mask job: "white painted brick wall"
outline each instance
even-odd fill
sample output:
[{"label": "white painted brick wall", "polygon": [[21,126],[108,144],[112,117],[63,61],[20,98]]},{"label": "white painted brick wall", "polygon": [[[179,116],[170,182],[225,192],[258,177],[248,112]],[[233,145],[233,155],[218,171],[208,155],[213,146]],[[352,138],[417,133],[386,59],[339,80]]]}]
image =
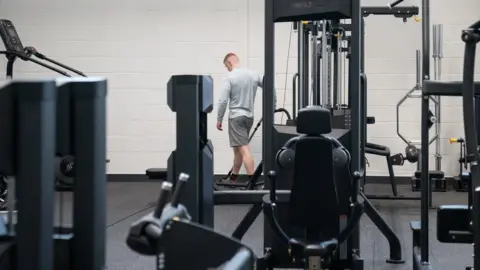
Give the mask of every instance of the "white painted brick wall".
[{"label": "white painted brick wall", "polygon": [[[143,173],[145,168],[154,166],[165,167],[167,159],[175,144],[175,116],[166,105],[166,83],[172,74],[211,74],[215,81],[215,98],[220,93],[219,82],[225,72],[221,59],[228,52],[235,52],[242,58],[244,66],[263,71],[263,0],[201,0],[154,1],[142,0],[133,1],[99,0],[70,1],[64,0],[0,0],[0,17],[11,19],[15,24],[24,44],[34,46],[44,54],[83,71],[88,75],[103,76],[109,79],[108,118],[108,151],[110,160],[109,173]],[[396,135],[395,104],[415,84],[415,50],[421,48],[421,24],[411,20],[406,23],[388,16],[371,16],[366,19],[366,71],[369,79],[368,114],[376,117],[377,123],[368,127],[369,141],[389,146],[393,153],[403,152],[405,145]],[[431,24],[444,23],[444,43],[443,80],[460,79],[462,71],[463,43],[459,40],[461,29],[480,17],[480,2],[473,0],[463,0],[460,6],[457,1],[431,0]],[[288,53],[291,24],[279,24],[276,28],[276,82],[278,105],[291,110],[291,79],[296,70],[296,34],[292,35],[289,59]],[[447,144],[449,136],[463,136],[461,101],[457,98],[444,98],[442,109],[442,142],[443,166],[448,175],[454,175],[457,169],[458,147]],[[215,110],[209,119],[209,135],[215,147],[215,173],[226,173],[231,165],[232,154],[228,144],[227,133],[215,131]],[[419,136],[419,101],[407,101],[402,109],[401,126],[403,133],[411,139]],[[18,61],[15,66],[15,78],[55,77],[53,73],[32,64]],[[385,159],[369,156],[371,175],[386,175]],[[252,142],[252,150],[257,161],[261,160],[261,129]],[[396,168],[396,175],[411,175],[416,165],[409,164]],[[261,91],[256,102],[256,119],[261,118]],[[364,5],[383,5],[385,0],[363,0]],[[0,72],[4,72],[6,62],[2,58]],[[420,5],[420,1],[409,0],[405,3]],[[276,115],[278,123],[286,118]]]}]

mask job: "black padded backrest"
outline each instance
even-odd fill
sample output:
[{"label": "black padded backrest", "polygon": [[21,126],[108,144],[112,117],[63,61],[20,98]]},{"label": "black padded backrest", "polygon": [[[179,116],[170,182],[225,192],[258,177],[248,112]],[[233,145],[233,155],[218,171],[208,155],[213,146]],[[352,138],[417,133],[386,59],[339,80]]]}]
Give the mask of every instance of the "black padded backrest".
[{"label": "black padded backrest", "polygon": [[310,228],[322,232],[322,238],[327,237],[337,237],[339,225],[339,209],[338,200],[335,182],[333,154],[332,150],[333,144],[329,138],[321,136],[306,136],[296,141],[294,174],[289,204],[289,220],[290,224],[296,227]]},{"label": "black padded backrest", "polygon": [[331,126],[331,112],[327,109],[323,108],[319,106],[309,106],[300,110],[299,110],[297,118],[297,133],[311,135],[316,135],[327,134],[332,131]]}]

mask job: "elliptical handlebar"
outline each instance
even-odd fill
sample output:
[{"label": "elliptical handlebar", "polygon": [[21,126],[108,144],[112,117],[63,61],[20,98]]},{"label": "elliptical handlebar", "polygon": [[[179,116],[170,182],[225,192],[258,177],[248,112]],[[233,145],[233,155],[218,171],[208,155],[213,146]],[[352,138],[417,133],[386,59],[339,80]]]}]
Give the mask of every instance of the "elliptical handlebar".
[{"label": "elliptical handlebar", "polygon": [[[39,65],[55,72],[62,75],[67,77],[71,77],[68,73],[50,65],[46,64],[42,62],[32,58],[23,53],[21,53],[14,51],[0,51],[0,54],[9,55],[13,55],[14,57],[18,57],[23,60],[25,61],[29,61]],[[10,59],[9,59],[9,61],[14,61]]]}]

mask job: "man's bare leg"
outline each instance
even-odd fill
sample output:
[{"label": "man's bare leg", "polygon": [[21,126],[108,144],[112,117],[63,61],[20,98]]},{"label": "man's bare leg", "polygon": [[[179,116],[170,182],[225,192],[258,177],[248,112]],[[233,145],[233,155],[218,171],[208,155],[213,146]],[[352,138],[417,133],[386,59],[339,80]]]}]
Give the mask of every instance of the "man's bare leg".
[{"label": "man's bare leg", "polygon": [[247,174],[250,178],[253,174],[255,169],[254,166],[254,161],[253,157],[250,152],[248,144],[243,146],[239,146],[238,149],[241,154],[246,171]]},{"label": "man's bare leg", "polygon": [[233,147],[234,157],[233,165],[231,174],[230,179],[234,181],[236,180],[239,174],[240,169],[243,162],[243,158],[238,148],[239,147]]}]

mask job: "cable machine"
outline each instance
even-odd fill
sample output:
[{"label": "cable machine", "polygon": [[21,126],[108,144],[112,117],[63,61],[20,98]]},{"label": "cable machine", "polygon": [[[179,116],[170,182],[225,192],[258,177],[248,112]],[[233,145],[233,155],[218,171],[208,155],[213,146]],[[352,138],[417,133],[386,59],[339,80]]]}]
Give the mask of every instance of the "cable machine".
[{"label": "cable machine", "polygon": [[[294,104],[292,111],[294,122],[296,117],[297,109],[310,105],[320,105],[330,109],[332,113],[332,127],[343,129],[351,129],[351,84],[346,74],[352,74],[352,70],[346,70],[347,65],[351,69],[351,25],[338,19],[331,20],[305,21],[293,23],[298,33],[298,57],[299,61],[298,72],[294,75],[292,97]],[[420,196],[403,196],[398,194],[392,163],[397,161],[398,157],[391,158],[389,147],[372,143],[366,141],[362,156],[366,153],[382,156],[386,158],[393,195],[366,195],[371,199],[387,199],[418,200]],[[398,1],[380,7],[370,6],[362,7],[363,18],[372,15],[388,15],[403,19],[404,23],[410,18],[419,14],[419,9],[415,6],[397,6],[403,1]],[[375,117],[367,117],[366,110],[361,115],[362,123],[362,140],[366,140],[366,124],[375,124]],[[364,61],[362,60],[362,67],[361,82],[364,89],[362,93],[363,102],[366,102],[367,77],[364,71]],[[364,53],[364,27],[362,19],[362,40],[361,44],[362,56]],[[414,155],[418,159],[418,150]],[[411,151],[406,157],[411,158]],[[415,17],[415,22],[420,20]],[[310,63],[310,67],[304,63]],[[310,76],[304,76],[310,72]],[[415,147],[409,150],[417,150]]]}]

